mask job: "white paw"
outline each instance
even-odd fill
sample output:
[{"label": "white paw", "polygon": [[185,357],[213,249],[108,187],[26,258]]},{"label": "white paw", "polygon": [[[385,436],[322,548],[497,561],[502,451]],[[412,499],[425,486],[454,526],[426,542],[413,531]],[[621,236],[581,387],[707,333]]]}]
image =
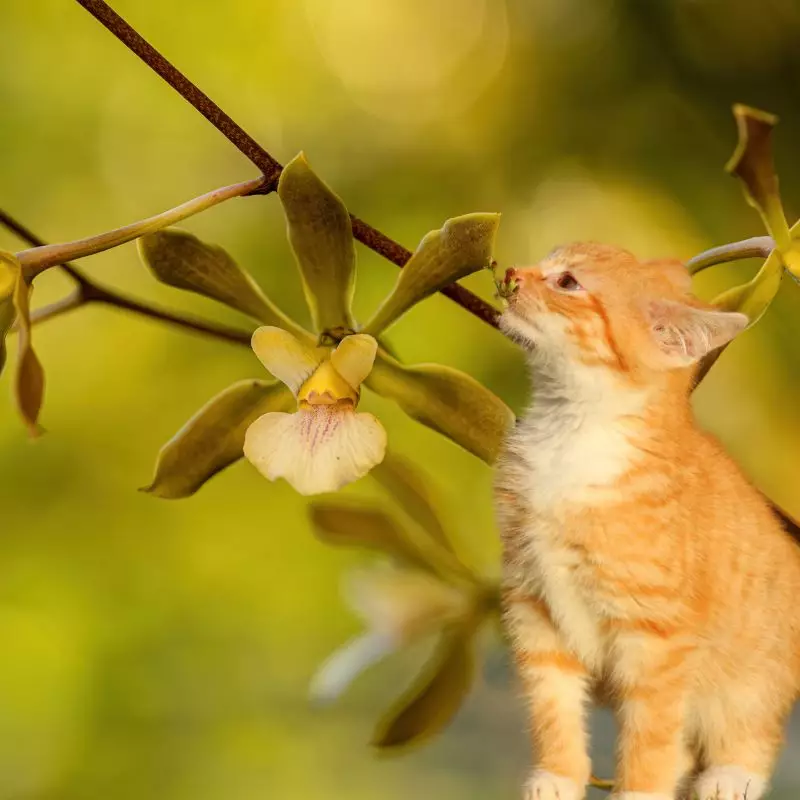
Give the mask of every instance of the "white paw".
[{"label": "white paw", "polygon": [[524,800],[581,800],[585,795],[585,787],[580,786],[571,779],[541,770],[535,770],[525,785],[523,794]]},{"label": "white paw", "polygon": [[765,791],[767,782],[764,778],[753,774],[740,767],[734,766],[722,766],[709,769],[702,773],[697,779],[691,795],[692,799],[703,800],[759,800]]}]

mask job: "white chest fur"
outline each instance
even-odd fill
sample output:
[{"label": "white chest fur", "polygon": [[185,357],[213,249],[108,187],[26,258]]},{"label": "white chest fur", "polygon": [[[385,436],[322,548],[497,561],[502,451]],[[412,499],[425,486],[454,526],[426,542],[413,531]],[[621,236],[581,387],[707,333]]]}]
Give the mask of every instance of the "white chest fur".
[{"label": "white chest fur", "polygon": [[513,480],[515,494],[524,503],[526,518],[522,538],[522,563],[517,564],[512,580],[542,596],[571,648],[588,666],[598,666],[604,647],[601,626],[602,611],[592,590],[591,547],[578,531],[566,527],[565,518],[577,509],[588,510],[619,499],[616,486],[619,479],[631,466],[638,452],[631,442],[631,422],[643,412],[645,397],[620,389],[602,370],[587,368],[569,381],[548,381],[546,375],[535,374],[536,387],[533,405],[519,423],[507,447],[515,465]]},{"label": "white chest fur", "polygon": [[556,380],[539,370],[534,370],[535,394],[531,407],[520,421],[511,438],[509,449],[524,466],[526,477],[525,496],[532,508],[546,514],[565,503],[575,506],[599,504],[610,493],[618,480],[631,466],[638,453],[630,438],[636,421],[644,411],[646,398],[644,393],[620,388],[615,376],[601,368],[584,367],[572,370],[568,380],[561,376]]}]

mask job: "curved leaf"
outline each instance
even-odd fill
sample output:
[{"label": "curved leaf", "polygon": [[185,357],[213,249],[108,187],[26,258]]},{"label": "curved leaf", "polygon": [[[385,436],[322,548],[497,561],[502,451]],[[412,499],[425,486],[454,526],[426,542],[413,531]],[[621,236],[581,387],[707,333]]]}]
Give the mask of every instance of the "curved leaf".
[{"label": "curved leaf", "polygon": [[774,115],[742,105],[735,105],[733,109],[737,124],[739,137],[735,151],[725,169],[742,181],[747,202],[759,211],[779,250],[784,251],[791,247],[791,238],[781,202],[778,179],[775,173],[772,146],[772,131],[778,120]]},{"label": "curved leaf", "polygon": [[302,330],[278,309],[265,295],[249,274],[242,269],[225,250],[218,246],[205,243],[192,234],[179,229],[172,228],[145,236],[138,240],[138,247],[143,261],[159,281],[173,287],[193,292],[220,302],[266,324],[283,328],[295,332]]},{"label": "curved leaf", "polygon": [[371,321],[364,326],[363,331],[376,337],[412,306],[446,286],[489,265],[500,215],[496,213],[473,213],[449,219],[442,227],[427,234],[400,273],[395,287],[376,312]]},{"label": "curved leaf", "polygon": [[7,357],[6,337],[16,317],[16,313],[12,297],[8,297],[0,300],[0,374],[2,374]]},{"label": "curved leaf", "polygon": [[475,672],[475,659],[473,639],[474,622],[444,630],[433,656],[420,677],[379,724],[373,737],[373,745],[382,749],[389,749],[422,742],[440,732],[452,719],[461,707],[471,688]]},{"label": "curved leaf", "polygon": [[16,283],[18,268],[16,260],[12,254],[0,250],[0,374],[2,373],[6,360],[7,352],[5,339],[16,317],[16,310],[14,304],[13,294]]},{"label": "curved leaf", "polygon": [[325,544],[337,546],[350,546],[366,548],[387,554],[407,564],[415,565],[429,571],[431,567],[424,555],[411,540],[408,534],[393,517],[379,509],[366,507],[363,502],[348,504],[341,501],[332,502],[318,501],[310,504],[310,515],[317,537]]},{"label": "curved leaf", "polygon": [[449,367],[433,364],[405,366],[380,349],[374,366],[365,384],[378,394],[394,399],[409,416],[444,435],[487,462],[492,463],[498,455],[506,433],[514,421],[514,415],[504,402],[469,375]]},{"label": "curved leaf", "polygon": [[[0,265],[2,269],[0,276],[0,288],[5,296],[0,314],[0,324],[6,329],[2,331],[3,338],[16,316],[18,327],[18,356],[14,381],[14,393],[18,408],[31,436],[36,437],[43,431],[37,422],[43,402],[45,377],[43,368],[33,348],[31,339],[30,300],[32,288],[25,279],[21,265],[15,256],[5,252],[0,252]],[[0,347],[0,363],[5,361],[5,342]]]},{"label": "curved leaf", "polygon": [[295,402],[289,390],[282,383],[246,380],[234,384],[212,399],[191,418],[159,452],[152,483],[141,490],[166,499],[175,499],[191,496],[210,478],[243,456],[243,446],[246,430],[257,418],[270,411],[283,411],[292,408]]},{"label": "curved leaf", "polygon": [[286,165],[279,180],[277,191],[285,212],[288,237],[299,268],[307,301],[317,332],[340,329],[353,329],[354,325],[351,313],[355,274],[355,254],[350,215],[340,199],[313,171],[301,152]]}]

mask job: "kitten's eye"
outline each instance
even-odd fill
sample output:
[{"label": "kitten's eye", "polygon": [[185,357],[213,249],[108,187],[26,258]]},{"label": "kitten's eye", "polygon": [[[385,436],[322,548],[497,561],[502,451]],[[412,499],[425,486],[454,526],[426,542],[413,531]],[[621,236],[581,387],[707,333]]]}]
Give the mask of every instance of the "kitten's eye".
[{"label": "kitten's eye", "polygon": [[557,278],[555,282],[556,285],[560,290],[570,292],[581,290],[583,288],[571,272],[562,272]]}]

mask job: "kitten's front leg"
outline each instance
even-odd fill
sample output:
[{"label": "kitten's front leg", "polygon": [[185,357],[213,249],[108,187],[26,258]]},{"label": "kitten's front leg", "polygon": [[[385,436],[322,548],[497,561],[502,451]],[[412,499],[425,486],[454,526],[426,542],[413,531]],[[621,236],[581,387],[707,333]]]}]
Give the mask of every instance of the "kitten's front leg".
[{"label": "kitten's front leg", "polygon": [[692,647],[674,640],[655,624],[639,620],[631,629],[619,633],[614,644],[613,678],[619,698],[618,717],[620,727],[615,800],[673,800],[680,783],[690,767],[691,761],[684,738],[686,684]]},{"label": "kitten's front leg", "polygon": [[543,602],[534,597],[509,591],[505,597],[505,616],[517,668],[528,703],[535,767],[525,787],[525,800],[580,800],[584,798],[591,768],[587,748],[585,705],[587,694],[587,673],[583,666],[564,646]]}]

